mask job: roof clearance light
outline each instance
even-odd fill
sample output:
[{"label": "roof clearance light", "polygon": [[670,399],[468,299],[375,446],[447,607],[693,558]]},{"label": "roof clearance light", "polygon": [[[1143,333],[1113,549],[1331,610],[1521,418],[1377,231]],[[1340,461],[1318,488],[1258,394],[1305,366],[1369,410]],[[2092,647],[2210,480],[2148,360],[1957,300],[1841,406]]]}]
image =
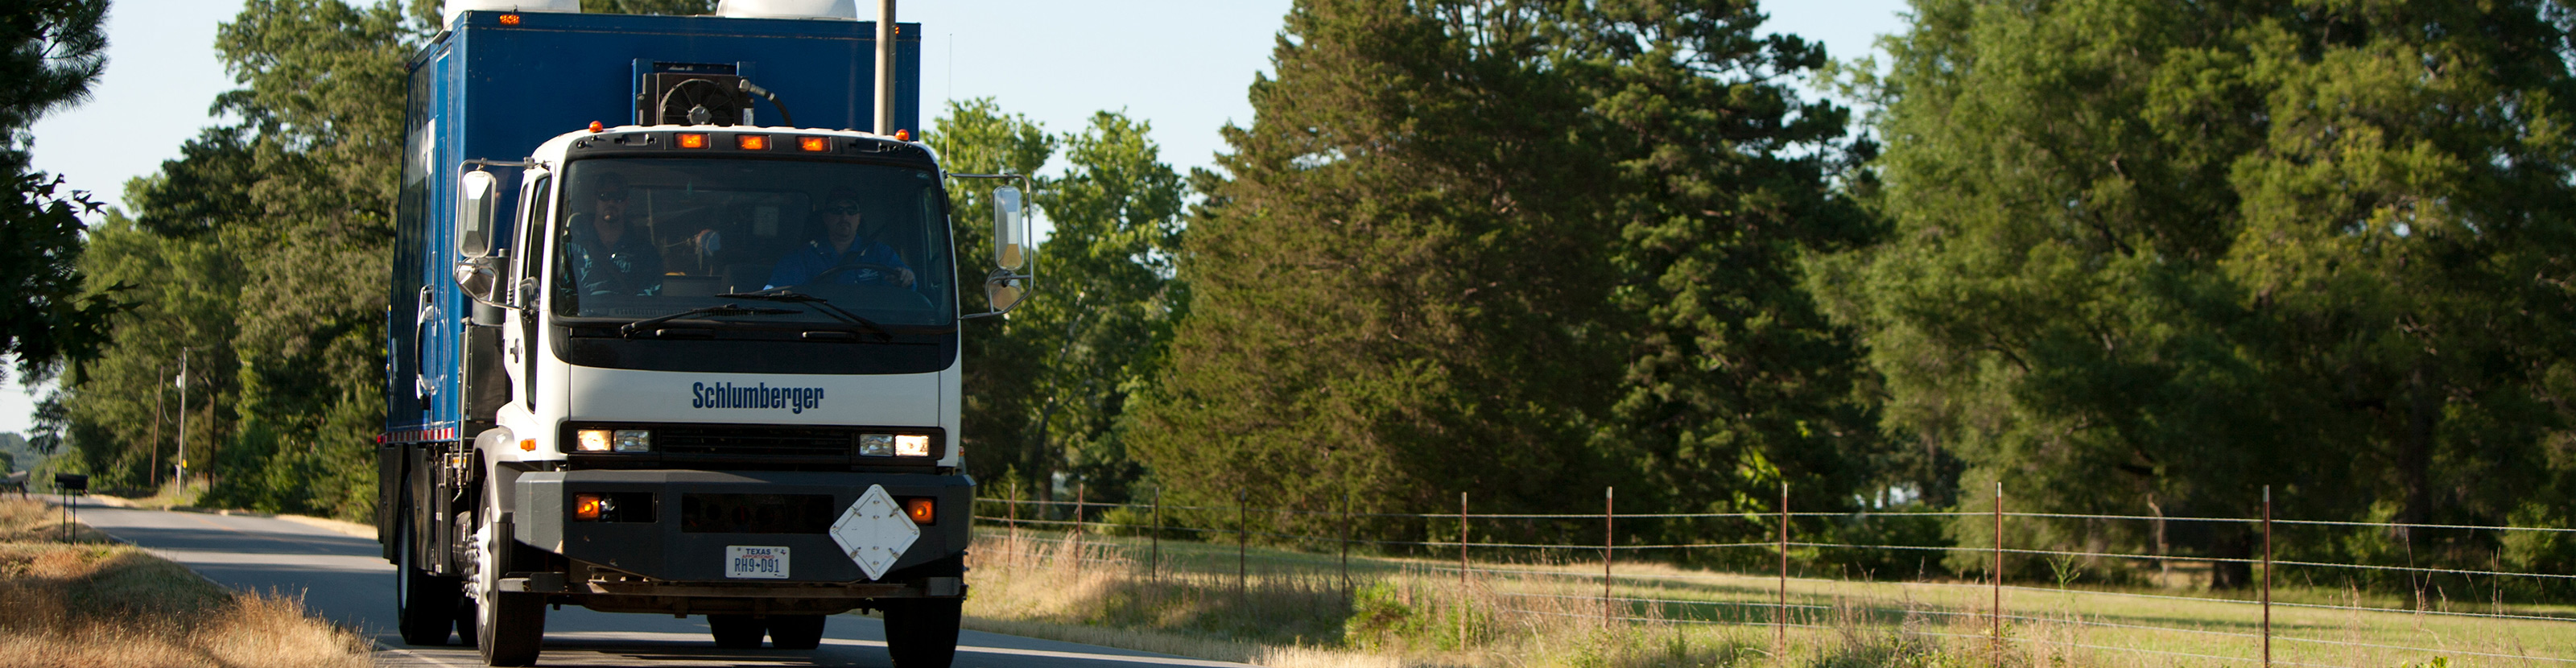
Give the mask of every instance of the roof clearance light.
[{"label": "roof clearance light", "polygon": [[904,129],[899,129],[894,132],[894,137],[900,141],[910,141],[910,134],[908,130]]},{"label": "roof clearance light", "polygon": [[520,15],[514,13],[512,14],[503,14],[498,18],[499,24],[510,26],[515,26],[520,24],[522,19]]},{"label": "roof clearance light", "polygon": [[708,135],[700,133],[679,133],[677,137],[678,144],[681,148],[692,149],[703,149],[708,147]]},{"label": "roof clearance light", "polygon": [[587,130],[592,133],[599,133],[604,131],[604,124],[600,121],[593,121],[588,125]]},{"label": "roof clearance light", "polygon": [[821,137],[804,137],[799,139],[799,147],[803,150],[809,152],[821,152],[828,151],[830,147],[828,139]]},{"label": "roof clearance light", "polygon": [[738,148],[745,150],[767,150],[769,146],[769,137],[762,135],[744,134],[735,136]]}]

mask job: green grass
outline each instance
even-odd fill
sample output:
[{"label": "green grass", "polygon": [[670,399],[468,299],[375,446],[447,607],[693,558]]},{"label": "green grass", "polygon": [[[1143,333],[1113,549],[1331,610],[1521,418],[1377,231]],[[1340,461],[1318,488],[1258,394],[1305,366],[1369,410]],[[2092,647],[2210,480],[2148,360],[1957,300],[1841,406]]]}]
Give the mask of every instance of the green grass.
[{"label": "green grass", "polygon": [[[1790,614],[1786,654],[1779,657],[1772,615],[1782,584],[1778,576],[1707,571],[1638,562],[1616,564],[1611,596],[1669,602],[1612,604],[1609,614],[1623,619],[1604,628],[1600,563],[1481,563],[1462,586],[1453,560],[1353,553],[1345,589],[1340,555],[1254,546],[1240,552],[1229,542],[1161,540],[1158,554],[1147,538],[1085,534],[1079,562],[1059,532],[985,526],[977,544],[978,598],[1002,593],[1010,604],[970,604],[986,619],[1154,633],[1250,647],[1289,648],[1335,661],[1372,657],[1405,665],[1612,666],[1683,665],[1993,665],[1992,587],[1974,582],[1892,582],[1793,577],[1786,582]],[[2248,603],[2257,593],[2181,587],[2086,586],[2005,586],[2003,663],[2018,665],[2239,665],[2261,657],[2262,606]],[[2322,609],[2291,604],[2415,608],[2414,598],[2302,583],[2274,589],[2273,656],[2283,662],[2335,665],[2566,665],[2549,659],[2576,657],[2576,621],[2490,619],[2421,613]],[[2504,605],[2428,591],[2421,603],[2425,611],[2576,617],[2576,606]]]}]

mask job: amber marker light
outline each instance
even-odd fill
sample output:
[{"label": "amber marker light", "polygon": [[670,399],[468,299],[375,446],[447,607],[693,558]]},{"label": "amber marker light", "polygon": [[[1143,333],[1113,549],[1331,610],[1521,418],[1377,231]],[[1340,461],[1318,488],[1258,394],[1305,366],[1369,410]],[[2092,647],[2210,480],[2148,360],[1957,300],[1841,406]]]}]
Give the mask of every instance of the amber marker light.
[{"label": "amber marker light", "polygon": [[588,125],[587,130],[592,133],[599,133],[604,131],[604,124],[600,121],[593,121]]},{"label": "amber marker light", "polygon": [[908,130],[904,129],[899,129],[894,132],[894,137],[900,141],[910,141],[910,134]]},{"label": "amber marker light", "polygon": [[604,504],[602,496],[597,494],[577,494],[575,498],[575,518],[583,520],[599,520],[603,514]]},{"label": "amber marker light", "polygon": [[917,524],[926,525],[934,524],[935,518],[935,500],[931,498],[912,498],[904,500],[904,506],[908,516]]},{"label": "amber marker light", "polygon": [[521,15],[515,14],[504,14],[500,16],[498,20],[501,25],[514,26],[521,24]]},{"label": "amber marker light", "polygon": [[745,150],[767,150],[769,146],[769,137],[765,135],[757,135],[745,134],[735,136],[738,148]]},{"label": "amber marker light", "polygon": [[677,135],[678,144],[681,148],[692,149],[703,149],[708,147],[708,135],[700,133],[682,133]]},{"label": "amber marker light", "polygon": [[828,139],[823,137],[803,137],[798,140],[799,147],[804,151],[811,152],[821,152],[828,151],[830,147]]}]

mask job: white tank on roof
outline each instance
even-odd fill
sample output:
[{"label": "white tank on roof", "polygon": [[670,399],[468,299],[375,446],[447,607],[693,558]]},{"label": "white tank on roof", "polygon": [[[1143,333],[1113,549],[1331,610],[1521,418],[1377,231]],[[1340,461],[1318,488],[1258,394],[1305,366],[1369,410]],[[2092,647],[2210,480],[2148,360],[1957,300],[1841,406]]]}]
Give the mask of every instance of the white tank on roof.
[{"label": "white tank on roof", "polygon": [[452,25],[461,13],[467,11],[501,11],[577,13],[581,12],[579,0],[447,0],[444,5],[442,18],[443,24]]},{"label": "white tank on roof", "polygon": [[719,16],[737,18],[787,18],[796,19],[857,20],[857,3],[853,0],[720,0],[716,12]]}]

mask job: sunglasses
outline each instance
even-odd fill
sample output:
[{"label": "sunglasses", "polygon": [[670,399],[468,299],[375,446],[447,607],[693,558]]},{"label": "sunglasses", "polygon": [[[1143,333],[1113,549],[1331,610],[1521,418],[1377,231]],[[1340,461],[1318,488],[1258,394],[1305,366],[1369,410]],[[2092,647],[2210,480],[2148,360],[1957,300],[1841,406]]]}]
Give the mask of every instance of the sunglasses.
[{"label": "sunglasses", "polygon": [[858,215],[860,212],[860,207],[854,203],[840,203],[830,207],[826,210],[837,215]]}]

